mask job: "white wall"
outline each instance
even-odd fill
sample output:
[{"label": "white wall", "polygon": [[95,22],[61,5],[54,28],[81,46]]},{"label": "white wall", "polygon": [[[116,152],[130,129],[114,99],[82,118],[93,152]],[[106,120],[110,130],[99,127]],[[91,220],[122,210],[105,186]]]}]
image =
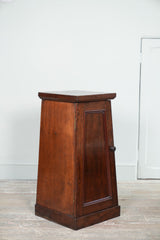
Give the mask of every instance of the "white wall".
[{"label": "white wall", "polygon": [[119,180],[131,180],[136,179],[138,124],[139,58],[140,38],[144,36],[160,36],[160,1],[156,0],[105,0],[77,0],[14,0],[10,3],[0,3],[0,108],[0,178],[27,178],[36,178],[37,172],[40,112],[40,100],[37,96],[37,91],[79,89],[117,93],[117,97],[113,102],[113,112],[115,143],[117,147],[116,157],[118,177]]}]

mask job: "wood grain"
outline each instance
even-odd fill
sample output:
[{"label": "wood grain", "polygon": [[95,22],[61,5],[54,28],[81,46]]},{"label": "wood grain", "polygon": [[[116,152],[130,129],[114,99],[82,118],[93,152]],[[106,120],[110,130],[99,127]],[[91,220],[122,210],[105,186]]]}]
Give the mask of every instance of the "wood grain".
[{"label": "wood grain", "polygon": [[[101,101],[97,102],[83,103],[77,105],[77,121],[76,144],[76,155],[77,177],[77,216],[81,216],[100,210],[118,205],[117,197],[117,193],[114,195],[116,191],[116,178],[114,164],[115,164],[113,156],[115,154],[110,155],[109,146],[110,143],[113,143],[113,135],[111,132],[111,121],[110,102],[106,103],[105,101]],[[91,134],[90,145],[88,146],[88,150],[90,155],[86,162],[85,153],[85,149],[87,145],[84,143],[86,135],[85,122],[86,113],[90,112],[90,124],[89,133]],[[87,161],[90,169],[85,168]],[[96,149],[100,147],[100,151]],[[87,197],[84,195],[87,195],[88,199],[84,199]],[[100,113],[97,118],[97,113]],[[99,116],[103,116],[102,119]],[[92,151],[89,151],[91,147]],[[97,157],[101,157],[98,159]],[[91,201],[87,202],[84,201]]]},{"label": "wood grain", "polygon": [[90,214],[79,217],[75,217],[68,215],[62,213],[46,207],[36,204],[35,209],[36,215],[38,216],[42,216],[47,219],[53,221],[54,221],[72,229],[77,230],[103,221],[116,217],[120,215],[120,207],[118,206],[106,209],[99,211],[94,212]]},{"label": "wood grain", "polygon": [[107,94],[79,92],[72,91],[72,93],[50,93],[38,94],[42,99],[41,120],[39,158],[37,193],[37,198],[35,208],[36,215],[52,220],[74,229],[78,229],[120,215],[120,208],[118,204],[116,175],[114,154],[112,122],[111,109],[111,105],[109,100],[101,101],[102,99],[113,98],[116,94]]},{"label": "wood grain", "polygon": [[46,100],[69,102],[83,102],[100,101],[109,99],[113,99],[116,97],[116,93],[102,93],[98,92],[84,91],[79,91],[74,90],[70,91],[66,91],[62,92],[63,91],[55,92],[39,92],[38,95],[41,99]]},{"label": "wood grain", "polygon": [[84,122],[84,205],[95,200],[101,199],[109,196],[108,181],[106,177],[107,175],[107,160],[108,162],[106,151],[107,142],[106,131],[107,131],[106,126],[106,111],[104,110],[85,111]]},{"label": "wood grain", "polygon": [[42,101],[42,113],[41,122],[40,139],[39,162],[38,176],[37,195],[37,203],[43,206],[68,214],[73,214],[74,208],[74,154],[74,129],[75,111],[74,104],[68,103],[49,101]]}]

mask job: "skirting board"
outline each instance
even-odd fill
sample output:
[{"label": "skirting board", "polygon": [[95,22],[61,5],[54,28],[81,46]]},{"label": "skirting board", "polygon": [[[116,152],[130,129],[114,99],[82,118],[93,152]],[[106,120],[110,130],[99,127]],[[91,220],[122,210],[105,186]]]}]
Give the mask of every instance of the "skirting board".
[{"label": "skirting board", "polygon": [[37,175],[38,165],[36,164],[0,164],[0,179],[6,179],[13,180],[20,179],[22,180],[37,179]]},{"label": "skirting board", "polygon": [[[27,164],[0,164],[0,179],[23,179],[29,180],[27,179],[37,179],[37,175],[38,165],[36,164],[29,164],[25,163]],[[137,180],[137,175],[136,177],[137,172],[136,165],[118,165],[116,166],[117,176],[117,180],[120,181],[133,181]]]},{"label": "skirting board", "polygon": [[117,165],[116,167],[117,179],[118,183],[120,181],[136,181],[137,179],[137,166],[135,165]]}]

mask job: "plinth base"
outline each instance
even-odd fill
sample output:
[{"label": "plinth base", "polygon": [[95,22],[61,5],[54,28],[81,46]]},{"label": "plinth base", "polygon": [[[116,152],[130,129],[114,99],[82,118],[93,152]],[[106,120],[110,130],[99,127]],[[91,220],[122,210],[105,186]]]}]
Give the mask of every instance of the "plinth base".
[{"label": "plinth base", "polygon": [[109,208],[99,211],[86,215],[79,217],[73,217],[69,215],[61,213],[43,206],[36,204],[35,207],[35,214],[38,216],[42,217],[51,221],[53,221],[70,228],[76,230],[92,225],[96,223],[100,223],[101,222],[115,217],[120,216],[120,206],[114,206],[116,207]]}]

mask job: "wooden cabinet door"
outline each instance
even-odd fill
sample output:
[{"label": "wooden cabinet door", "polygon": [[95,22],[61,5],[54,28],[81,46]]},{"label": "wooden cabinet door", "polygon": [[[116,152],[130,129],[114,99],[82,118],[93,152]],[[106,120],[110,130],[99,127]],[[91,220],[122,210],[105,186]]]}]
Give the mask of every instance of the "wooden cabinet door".
[{"label": "wooden cabinet door", "polygon": [[77,104],[76,139],[76,148],[75,152],[76,156],[77,189],[77,203],[76,207],[77,211],[77,216],[81,216],[92,212],[97,211],[117,205],[117,192],[116,183],[115,164],[113,142],[112,122],[111,111],[111,105],[110,101],[102,101],[98,102],[82,103]]}]

